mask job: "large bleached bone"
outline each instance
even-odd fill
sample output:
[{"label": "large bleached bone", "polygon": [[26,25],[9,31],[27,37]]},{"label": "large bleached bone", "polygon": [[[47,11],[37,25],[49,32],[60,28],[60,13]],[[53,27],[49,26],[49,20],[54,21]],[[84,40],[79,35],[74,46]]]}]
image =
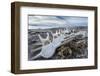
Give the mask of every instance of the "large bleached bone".
[{"label": "large bleached bone", "polygon": [[[52,33],[51,31],[51,33],[53,37],[53,41],[51,43],[49,38],[49,33],[47,33],[47,37],[45,38],[41,37],[41,35],[38,35],[42,43],[42,45],[43,45],[40,53],[33,57],[31,58],[34,59],[35,59],[41,56],[45,58],[49,58],[52,57],[56,50],[56,49],[61,43],[64,39],[64,36],[58,36],[59,33],[60,35],[60,31],[56,31],[56,33]],[[50,42],[49,44],[45,45],[46,40],[47,41]],[[54,38],[54,36],[57,36],[57,38]]]}]

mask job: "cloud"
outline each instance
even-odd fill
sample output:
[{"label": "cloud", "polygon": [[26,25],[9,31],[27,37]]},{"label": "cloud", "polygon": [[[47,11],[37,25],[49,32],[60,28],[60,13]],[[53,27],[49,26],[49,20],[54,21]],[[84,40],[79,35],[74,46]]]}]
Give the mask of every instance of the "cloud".
[{"label": "cloud", "polygon": [[87,26],[88,22],[88,18],[86,17],[67,17],[67,21],[72,25],[74,25],[79,26],[77,25],[82,26]]},{"label": "cloud", "polygon": [[66,16],[41,16],[43,15],[39,16],[36,16],[32,15],[34,16],[29,16],[29,27],[33,28],[31,27],[33,26],[35,28],[43,28],[41,27],[45,28],[49,28],[60,27],[68,27],[66,28],[74,26],[75,24],[75,26],[80,25],[87,25],[88,20],[87,19],[89,18],[85,17],[80,17]]}]

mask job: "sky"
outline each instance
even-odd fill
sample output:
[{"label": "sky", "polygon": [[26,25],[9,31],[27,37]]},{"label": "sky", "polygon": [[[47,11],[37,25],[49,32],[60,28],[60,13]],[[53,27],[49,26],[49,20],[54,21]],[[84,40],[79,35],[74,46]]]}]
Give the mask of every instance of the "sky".
[{"label": "sky", "polygon": [[88,24],[88,17],[84,17],[72,16],[53,16],[39,15],[32,15],[30,16],[29,14],[28,19],[29,29],[40,29],[53,28],[64,27],[69,28],[67,27],[80,26],[87,26]]}]

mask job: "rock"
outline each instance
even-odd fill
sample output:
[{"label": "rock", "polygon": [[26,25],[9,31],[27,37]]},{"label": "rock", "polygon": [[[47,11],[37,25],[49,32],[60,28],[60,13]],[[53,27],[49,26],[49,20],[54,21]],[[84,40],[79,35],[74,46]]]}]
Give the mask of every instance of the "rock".
[{"label": "rock", "polygon": [[67,58],[68,56],[72,54],[72,51],[69,47],[63,46],[58,49],[59,51],[57,55],[60,57],[61,57],[61,59]]}]

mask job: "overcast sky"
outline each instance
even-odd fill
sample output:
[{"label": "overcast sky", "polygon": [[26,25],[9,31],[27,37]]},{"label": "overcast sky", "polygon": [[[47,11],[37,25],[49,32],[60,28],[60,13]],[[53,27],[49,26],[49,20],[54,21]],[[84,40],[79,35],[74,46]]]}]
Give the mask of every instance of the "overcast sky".
[{"label": "overcast sky", "polygon": [[32,15],[34,16],[28,16],[29,20],[28,18],[29,22],[28,20],[29,25],[29,29],[33,29],[32,28],[36,29],[40,28],[41,29],[49,28],[62,27],[69,27],[72,26],[70,27],[75,26],[87,26],[88,24],[88,18],[86,17],[79,17],[75,16],[77,17],[73,16],[46,16],[40,15],[42,16],[38,16],[34,15],[36,16]]}]

